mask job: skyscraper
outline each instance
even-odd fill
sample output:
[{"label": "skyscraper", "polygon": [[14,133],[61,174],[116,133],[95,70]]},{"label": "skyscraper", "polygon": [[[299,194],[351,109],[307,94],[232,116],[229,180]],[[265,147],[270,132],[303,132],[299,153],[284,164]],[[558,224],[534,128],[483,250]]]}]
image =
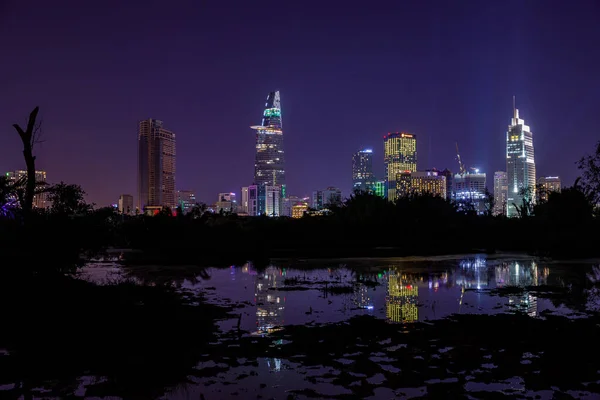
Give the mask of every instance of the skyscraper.
[{"label": "skyscraper", "polygon": [[155,119],[148,119],[139,122],[138,141],[138,206],[142,213],[147,206],[160,207],[169,207],[174,210],[177,206],[177,196],[175,188],[176,157],[175,134],[163,127],[163,122]]},{"label": "skyscraper", "polygon": [[248,214],[248,187],[242,187],[241,190],[241,197],[240,212],[244,214]]},{"label": "skyscraper", "polygon": [[507,184],[508,188],[507,195],[507,217],[514,217],[519,216],[515,205],[521,206],[523,202],[522,190],[531,190],[531,197],[535,198],[536,173],[535,166],[533,140],[533,136],[529,126],[525,125],[525,121],[519,118],[519,113],[514,104],[513,98],[513,117],[507,131]]},{"label": "skyscraper", "polygon": [[494,202],[493,215],[506,215],[507,195],[508,186],[507,185],[507,173],[503,171],[496,171],[494,174]]},{"label": "skyscraper", "polygon": [[365,149],[357,152],[353,155],[352,166],[353,190],[368,191],[374,191],[375,180],[373,170],[372,153],[372,149]]},{"label": "skyscraper", "polygon": [[396,198],[396,177],[399,173],[406,172],[415,172],[417,169],[417,140],[416,135],[402,132],[390,133],[384,137],[384,160],[386,168],[387,198],[393,202]]},{"label": "skyscraper", "polygon": [[[258,186],[281,186],[281,197],[286,197],[285,164],[280,97],[279,91],[269,93],[266,103],[261,125],[250,127],[256,131],[256,146],[255,165],[254,184]],[[265,213],[266,201],[259,201],[259,215]]]}]

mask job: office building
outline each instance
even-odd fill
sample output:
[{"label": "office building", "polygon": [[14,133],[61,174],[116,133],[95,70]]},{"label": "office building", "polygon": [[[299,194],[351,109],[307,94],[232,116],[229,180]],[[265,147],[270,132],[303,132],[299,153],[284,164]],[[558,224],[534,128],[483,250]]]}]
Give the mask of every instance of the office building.
[{"label": "office building", "polygon": [[438,175],[438,171],[431,171],[402,172],[396,175],[396,199],[410,195],[418,195],[429,194],[446,199],[446,176]]},{"label": "office building", "polygon": [[417,140],[416,135],[403,132],[397,132],[395,133],[390,133],[384,137],[384,159],[386,170],[386,176],[387,196],[389,200],[393,201],[397,198],[396,193],[396,178],[400,173],[407,172],[415,172],[417,169]]},{"label": "office building", "polygon": [[452,200],[462,209],[473,207],[477,214],[484,214],[486,210],[485,206],[486,196],[486,173],[481,173],[476,168],[474,173],[455,174],[453,180]]},{"label": "office building", "polygon": [[380,197],[386,198],[386,184],[385,180],[379,180],[375,182],[374,189],[374,194]]},{"label": "office building", "polygon": [[352,164],[353,191],[359,190],[362,191],[373,191],[375,183],[375,180],[373,170],[373,153],[372,149],[365,149],[357,152],[353,155]]},{"label": "office building", "polygon": [[[45,190],[48,188],[46,171],[38,170],[40,171],[35,171],[35,177],[36,185],[35,192],[33,200],[33,208],[44,209],[49,206],[48,201],[48,196]],[[15,171],[6,173],[6,176],[9,182],[13,183],[21,182],[22,186],[25,187],[27,178],[27,170],[17,170]]]},{"label": "office building", "polygon": [[181,209],[183,214],[187,214],[196,204],[196,196],[194,191],[186,190],[180,190],[177,192],[178,196],[178,205]]},{"label": "office building", "polygon": [[342,194],[340,189],[333,187],[328,187],[327,189],[323,190],[314,191],[312,198],[312,209],[319,210],[326,209],[332,206],[342,206]]},{"label": "office building", "polygon": [[177,199],[175,187],[176,155],[175,134],[163,127],[163,122],[155,119],[148,119],[139,122],[138,137],[138,208],[142,211],[149,206],[153,208],[160,207],[168,207],[174,210],[177,206]]},{"label": "office building", "polygon": [[506,151],[507,163],[507,217],[514,217],[518,216],[516,205],[520,207],[523,203],[523,190],[530,190],[533,197],[535,199],[536,172],[534,155],[533,136],[529,126],[525,125],[525,121],[519,118],[519,111],[515,108],[513,103],[513,117],[507,131],[506,135],[507,147]]},{"label": "office building", "polygon": [[248,207],[247,214],[250,216],[257,216],[261,215],[258,210],[259,196],[259,187],[256,185],[249,185],[248,188]]},{"label": "office building", "polygon": [[497,216],[500,215],[506,215],[507,196],[508,186],[507,173],[503,171],[496,171],[494,174],[494,202],[493,215]]},{"label": "office building", "polygon": [[218,200],[215,204],[215,212],[219,213],[223,212],[230,213],[237,213],[237,203],[236,194],[232,192],[225,193],[218,193]]},{"label": "office building", "polygon": [[291,215],[292,218],[302,218],[308,210],[308,206],[307,202],[302,204],[296,204],[292,206]]},{"label": "office building", "polygon": [[282,207],[281,214],[282,216],[293,217],[293,211],[295,206],[306,206],[306,209],[308,209],[308,205],[310,198],[306,197],[307,198],[301,198],[297,196],[288,196],[282,200]]},{"label": "office building", "polygon": [[281,207],[282,201],[281,200],[282,189],[280,185],[265,185],[265,215],[272,217],[276,217],[281,216]]},{"label": "office building", "polygon": [[118,204],[118,212],[122,214],[131,215],[135,212],[133,200],[133,196],[128,194],[123,194],[119,197]]},{"label": "office building", "polygon": [[248,209],[248,187],[242,187],[241,190],[241,202],[239,205],[239,209],[240,213],[245,214],[249,214]]},{"label": "office building", "polygon": [[373,193],[377,196],[381,197],[386,198],[386,181],[384,180],[377,180],[374,185],[374,189]]},{"label": "office building", "polygon": [[[284,151],[280,95],[279,90],[268,94],[261,125],[253,126],[251,128],[256,131],[256,146],[255,163],[254,184],[258,186],[277,186],[281,188],[280,198],[286,197],[285,161]],[[258,213],[262,214],[266,212],[266,201],[259,201],[258,208]],[[265,190],[259,190],[259,192],[267,194]]]},{"label": "office building", "polygon": [[547,201],[550,193],[553,192],[561,192],[561,182],[560,177],[556,176],[550,176],[548,177],[540,177],[537,182],[537,187],[539,190],[538,197],[540,201]]}]

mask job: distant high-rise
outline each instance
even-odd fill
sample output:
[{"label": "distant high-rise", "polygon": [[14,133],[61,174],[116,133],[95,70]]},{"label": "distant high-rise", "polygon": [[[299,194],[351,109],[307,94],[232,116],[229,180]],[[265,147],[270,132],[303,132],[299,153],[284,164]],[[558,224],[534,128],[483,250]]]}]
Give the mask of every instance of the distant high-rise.
[{"label": "distant high-rise", "polygon": [[119,197],[118,204],[118,209],[119,213],[124,214],[130,215],[134,213],[133,196],[128,194],[123,194]]},{"label": "distant high-rise", "polygon": [[275,217],[282,216],[281,212],[282,204],[281,193],[282,195],[282,189],[280,185],[266,185],[265,188],[265,215]]},{"label": "distant high-rise", "polygon": [[196,195],[194,191],[186,190],[179,190],[177,193],[177,197],[178,207],[181,207],[183,214],[187,214],[196,204]]},{"label": "distant high-rise", "polygon": [[238,205],[237,203],[236,194],[232,192],[227,192],[223,193],[218,193],[218,200],[215,205],[216,207],[216,212],[222,212],[220,211],[226,212],[237,213],[238,209],[237,210]]},{"label": "distant high-rise", "polygon": [[244,214],[248,214],[248,187],[242,187],[241,192],[241,203],[239,206],[240,212]]},{"label": "distant high-rise", "polygon": [[496,171],[494,174],[494,202],[493,215],[506,215],[507,196],[508,186],[507,173],[503,171]]},{"label": "distant high-rise", "polygon": [[535,198],[536,173],[534,155],[533,136],[529,126],[525,125],[525,121],[519,118],[519,112],[513,105],[513,117],[507,131],[507,184],[508,188],[507,193],[507,217],[518,217],[518,211],[515,206],[521,206],[523,202],[522,190],[531,189],[531,197]]},{"label": "distant high-rise", "polygon": [[386,168],[386,174],[387,196],[389,200],[394,201],[396,198],[396,177],[399,173],[406,172],[415,172],[417,169],[417,140],[416,135],[402,132],[390,133],[384,137],[384,160]]},{"label": "distant high-rise", "polygon": [[312,209],[319,210],[326,209],[331,206],[342,206],[342,193],[340,189],[333,187],[328,187],[327,189],[323,190],[314,191],[312,198]]},{"label": "distant high-rise", "polygon": [[[256,131],[256,146],[255,163],[254,184],[258,186],[278,186],[282,189],[280,199],[286,196],[285,162],[283,142],[282,120],[280,99],[280,95],[279,91],[269,93],[266,102],[261,125],[250,127]],[[266,212],[266,202],[259,201],[259,215]]]},{"label": "distant high-rise", "polygon": [[147,207],[169,207],[174,210],[177,206],[177,197],[175,187],[176,157],[175,134],[163,127],[163,122],[155,119],[148,119],[139,122],[138,139],[138,206],[141,212]]},{"label": "distant high-rise", "polygon": [[538,192],[538,197],[540,201],[547,201],[550,193],[553,192],[561,192],[561,182],[560,177],[556,176],[550,176],[548,177],[540,177],[537,182],[538,184],[538,188],[541,189],[539,194]]},{"label": "distant high-rise", "polygon": [[478,214],[484,214],[486,211],[486,199],[487,195],[486,190],[486,173],[481,173],[476,168],[474,173],[468,172],[464,174],[455,174],[453,180],[452,198],[460,208],[472,206]]},{"label": "distant high-rise", "polygon": [[353,190],[368,191],[374,191],[375,180],[373,170],[373,155],[372,149],[365,149],[357,152],[353,155],[352,166]]}]

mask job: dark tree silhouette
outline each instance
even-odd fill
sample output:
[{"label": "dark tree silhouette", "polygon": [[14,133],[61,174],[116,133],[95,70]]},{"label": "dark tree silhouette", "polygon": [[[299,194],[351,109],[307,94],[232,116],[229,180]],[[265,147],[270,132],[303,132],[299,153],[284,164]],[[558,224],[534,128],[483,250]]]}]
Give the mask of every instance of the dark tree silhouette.
[{"label": "dark tree silhouette", "polygon": [[21,204],[21,208],[26,216],[30,214],[33,206],[33,200],[36,188],[35,165],[36,158],[33,154],[33,150],[34,144],[38,141],[41,130],[41,123],[36,123],[37,116],[39,111],[39,107],[37,107],[30,113],[27,124],[26,129],[21,128],[18,124],[13,124],[20,137],[23,144],[23,153],[27,170],[27,180],[24,193],[23,200]]},{"label": "dark tree silhouette", "polygon": [[48,189],[49,199],[52,203],[50,211],[55,214],[68,215],[83,214],[91,211],[92,205],[87,204],[84,199],[85,191],[78,185],[61,182]]},{"label": "dark tree silhouette", "polygon": [[579,183],[584,193],[590,197],[590,199],[595,205],[600,204],[600,140],[596,145],[595,154],[582,157],[577,163],[578,168],[582,171],[582,176]]}]

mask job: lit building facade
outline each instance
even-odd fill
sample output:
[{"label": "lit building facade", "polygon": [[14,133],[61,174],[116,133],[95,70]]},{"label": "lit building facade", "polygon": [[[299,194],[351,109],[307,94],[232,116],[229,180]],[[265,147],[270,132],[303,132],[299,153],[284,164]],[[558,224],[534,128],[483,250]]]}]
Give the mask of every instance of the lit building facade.
[{"label": "lit building facade", "polygon": [[342,193],[340,189],[333,187],[329,187],[324,190],[314,191],[312,198],[312,208],[316,210],[320,210],[325,209],[331,206],[342,206]]},{"label": "lit building facade", "polygon": [[475,173],[456,174],[454,175],[453,184],[452,199],[460,206],[470,204],[474,207],[475,211],[479,214],[483,214],[485,211],[486,191],[486,174],[475,170]]},{"label": "lit building facade", "polygon": [[438,175],[438,171],[418,171],[416,172],[405,172],[397,174],[396,179],[396,199],[410,195],[421,195],[426,193],[446,199],[446,177]]},{"label": "lit building facade", "polygon": [[374,194],[378,196],[384,198],[386,197],[386,185],[385,181],[376,181],[374,187]]},{"label": "lit building facade", "polygon": [[494,174],[494,202],[493,215],[497,216],[502,215],[506,215],[507,197],[508,186],[507,173],[503,171],[496,171]]},{"label": "lit building facade", "polygon": [[[47,193],[43,190],[47,189],[47,176],[46,171],[40,170],[35,172],[35,178],[36,184],[35,193],[33,199],[33,208],[44,209],[49,206]],[[27,170],[17,170],[15,171],[6,173],[6,176],[9,182],[14,183],[21,181],[25,184],[27,177]]]},{"label": "lit building facade", "polygon": [[373,153],[372,149],[365,149],[357,152],[353,155],[352,166],[353,190],[367,191],[371,191],[374,189],[375,181],[373,170]]},{"label": "lit building facade", "polygon": [[[266,102],[261,125],[254,126],[250,127],[256,131],[256,146],[255,163],[254,184],[258,186],[278,186],[281,191],[279,198],[286,198],[285,157],[284,152],[281,108],[280,95],[279,91],[269,93]],[[259,215],[266,213],[266,201],[259,201],[258,208]],[[260,192],[266,195],[266,191],[260,190]]]},{"label": "lit building facade", "polygon": [[142,212],[147,206],[160,207],[168,207],[173,209],[177,208],[177,197],[175,187],[176,159],[176,149],[175,134],[163,127],[163,122],[155,119],[139,121],[138,138],[138,207]]},{"label": "lit building facade", "polygon": [[236,194],[232,192],[228,193],[219,193],[218,200],[215,204],[216,212],[221,213],[219,212],[224,212],[237,213],[237,203]]},{"label": "lit building facade", "polygon": [[134,207],[133,196],[128,194],[123,194],[119,197],[118,204],[118,212],[122,214],[130,215],[134,213],[135,211]]},{"label": "lit building facade", "polygon": [[258,208],[259,198],[259,187],[256,185],[248,186],[248,207],[247,214],[250,216],[259,216]]},{"label": "lit building facade", "polygon": [[533,136],[529,126],[525,125],[525,121],[519,118],[519,114],[518,109],[514,108],[514,113],[506,135],[507,147],[506,153],[507,161],[507,217],[518,217],[518,212],[515,205],[520,206],[523,202],[523,197],[521,190],[530,188],[535,199],[536,173],[534,154]]},{"label": "lit building facade", "polygon": [[186,190],[179,190],[177,193],[177,198],[178,208],[179,206],[184,214],[188,213],[196,204],[196,196],[194,191]]},{"label": "lit building facade", "polygon": [[241,202],[239,206],[240,212],[244,214],[248,214],[248,187],[242,187],[241,190]]},{"label": "lit building facade", "polygon": [[402,132],[390,133],[384,137],[384,159],[386,170],[386,174],[387,196],[389,200],[393,201],[397,198],[396,193],[396,177],[403,172],[415,172],[417,169],[417,139],[416,135]]},{"label": "lit building facade", "polygon": [[540,201],[547,201],[548,197],[551,192],[561,192],[561,182],[560,177],[556,176],[550,176],[548,177],[540,177],[537,182],[540,193],[538,194]]},{"label": "lit building facade", "polygon": [[294,217],[293,212],[295,206],[304,207],[308,210],[308,203],[311,198],[305,197],[307,198],[301,198],[297,196],[289,196],[281,200],[282,205],[281,216]]},{"label": "lit building facade", "polygon": [[302,218],[308,210],[308,205],[309,204],[306,203],[302,204],[296,204],[292,206],[291,213],[291,217],[294,218]]},{"label": "lit building facade", "polygon": [[282,191],[282,187],[279,185],[266,185],[265,188],[265,215],[272,217],[278,217],[282,215],[281,212],[282,198],[281,200]]}]

